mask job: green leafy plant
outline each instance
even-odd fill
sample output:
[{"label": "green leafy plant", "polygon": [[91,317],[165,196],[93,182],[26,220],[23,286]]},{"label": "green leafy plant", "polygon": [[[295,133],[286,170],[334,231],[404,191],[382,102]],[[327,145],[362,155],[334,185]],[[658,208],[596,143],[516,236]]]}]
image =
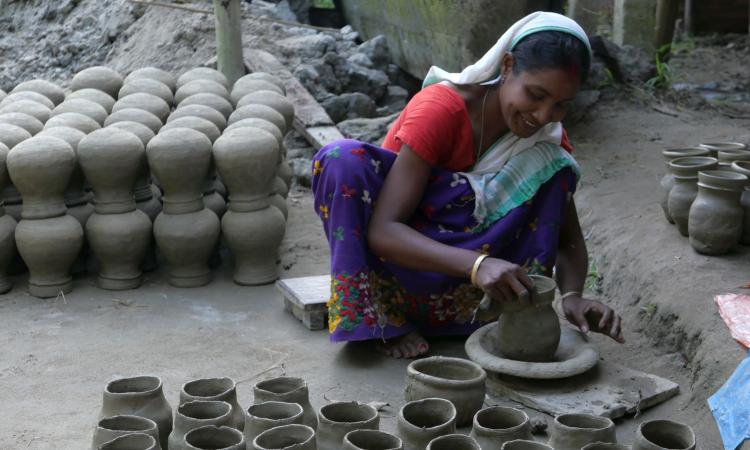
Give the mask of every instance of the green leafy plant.
[{"label": "green leafy plant", "polygon": [[665,60],[671,49],[671,44],[666,44],[659,48],[655,55],[656,75],[648,80],[645,84],[649,89],[665,88],[669,86],[673,78],[672,68],[665,62]]},{"label": "green leafy plant", "polygon": [[657,311],[658,310],[658,306],[656,304],[652,303],[648,303],[640,308],[640,313],[648,319],[651,319]]},{"label": "green leafy plant", "polygon": [[585,283],[585,289],[592,293],[596,295],[600,295],[603,290],[601,284],[603,278],[599,271],[597,262],[595,258],[589,258],[589,264],[588,271]]}]

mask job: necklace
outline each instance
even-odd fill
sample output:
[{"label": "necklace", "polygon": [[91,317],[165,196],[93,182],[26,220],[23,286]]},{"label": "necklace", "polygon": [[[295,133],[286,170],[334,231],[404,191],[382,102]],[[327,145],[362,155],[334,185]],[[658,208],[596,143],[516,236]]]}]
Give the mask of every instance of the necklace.
[{"label": "necklace", "polygon": [[474,156],[475,156],[475,163],[477,162],[480,154],[481,154],[483,146],[483,139],[485,119],[485,106],[487,97],[491,89],[488,86],[483,97],[481,109],[480,130],[480,134],[479,145]]}]

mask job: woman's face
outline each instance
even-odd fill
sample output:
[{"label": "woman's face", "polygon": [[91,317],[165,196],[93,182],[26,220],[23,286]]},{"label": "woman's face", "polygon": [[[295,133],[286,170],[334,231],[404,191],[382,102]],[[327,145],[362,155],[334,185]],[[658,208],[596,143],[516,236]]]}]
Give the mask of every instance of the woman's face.
[{"label": "woman's face", "polygon": [[505,82],[498,91],[500,107],[504,119],[509,129],[518,136],[524,138],[531,136],[542,127],[552,122],[558,122],[563,119],[580,87],[580,79],[576,74],[564,69],[542,69],[534,71],[524,71],[514,74],[512,68],[513,60],[512,55],[508,54],[503,59],[503,71]]}]

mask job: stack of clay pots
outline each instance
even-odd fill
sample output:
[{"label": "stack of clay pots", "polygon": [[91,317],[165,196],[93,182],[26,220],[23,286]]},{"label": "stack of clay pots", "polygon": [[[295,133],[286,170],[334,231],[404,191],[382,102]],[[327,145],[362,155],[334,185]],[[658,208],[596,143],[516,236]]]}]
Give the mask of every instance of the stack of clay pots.
[{"label": "stack of clay pots", "polygon": [[[277,279],[278,248],[284,235],[287,212],[286,200],[292,176],[283,145],[283,137],[293,124],[294,107],[285,97],[283,85],[270,74],[254,73],[241,78],[232,86],[218,70],[204,67],[189,70],[177,78],[153,66],[136,70],[124,78],[111,68],[96,66],[79,71],[71,80],[69,93],[45,79],[22,82],[9,93],[0,92],[0,187],[4,204],[0,211],[0,294],[12,289],[7,275],[29,268],[31,295],[46,297],[68,293],[72,288],[72,276],[87,272],[89,252],[95,257],[98,269],[97,285],[105,289],[133,289],[141,285],[143,272],[157,268],[157,248],[165,263],[170,284],[182,287],[202,286],[211,281],[212,268],[220,264],[220,243],[227,245],[234,261],[234,280],[241,285],[266,284]],[[39,232],[61,244],[37,240]]]},{"label": "stack of clay pots", "polygon": [[662,192],[661,206],[668,221],[675,224],[680,234],[689,238],[691,246],[699,253],[709,255],[726,254],[739,244],[750,245],[750,159],[750,151],[745,144],[727,142],[702,144],[694,147],[667,149],[662,152],[670,172],[661,180]]}]

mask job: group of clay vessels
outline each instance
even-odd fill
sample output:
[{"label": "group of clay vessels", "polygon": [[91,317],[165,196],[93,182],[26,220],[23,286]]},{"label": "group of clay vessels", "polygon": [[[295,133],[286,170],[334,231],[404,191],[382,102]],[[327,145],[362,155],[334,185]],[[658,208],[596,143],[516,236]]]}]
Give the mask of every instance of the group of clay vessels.
[{"label": "group of clay vessels", "polygon": [[[107,384],[91,450],[172,450],[195,449],[258,450],[467,450],[495,449],[516,450],[656,450],[667,449],[694,450],[695,437],[690,427],[667,420],[655,420],[642,423],[638,429],[632,447],[616,443],[615,427],[611,419],[585,414],[562,414],[551,424],[549,444],[532,440],[530,419],[522,410],[500,406],[482,408],[485,397],[485,371],[473,362],[458,358],[432,357],[413,362],[408,369],[405,397],[407,401],[398,413],[396,435],[380,431],[380,414],[374,406],[357,402],[332,402],[315,411],[310,402],[307,384],[299,377],[278,377],[259,382],[253,388],[254,404],[244,410],[238,403],[235,382],[229,378],[197,379],[184,384],[179,394],[179,407],[173,412],[163,393],[161,380],[153,375],[117,379]],[[471,426],[469,435],[456,433],[456,427]]]},{"label": "group of clay vessels", "polygon": [[99,66],[85,69],[73,76],[69,94],[55,84],[41,79],[22,82],[7,95],[0,90],[0,179],[5,209],[0,208],[0,292],[7,292],[12,286],[6,273],[17,251],[29,271],[29,292],[36,297],[53,297],[72,290],[72,274],[85,272],[88,249],[98,262],[98,285],[105,289],[133,289],[142,284],[142,272],[156,268],[155,244],[166,263],[170,284],[181,287],[205,286],[211,279],[211,267],[219,263],[218,251],[221,234],[233,257],[235,282],[245,285],[266,284],[276,279],[278,249],[284,234],[287,211],[286,199],[292,176],[282,142],[294,119],[294,109],[280,81],[267,73],[254,73],[244,76],[231,86],[222,72],[203,67],[190,70],[177,77],[153,67],[137,69],[124,78],[109,68]]},{"label": "group of clay vessels", "polygon": [[661,206],[668,221],[674,224],[682,235],[688,237],[691,245],[698,253],[709,255],[726,254],[739,244],[750,245],[750,150],[745,144],[730,142],[700,144],[694,147],[665,149],[662,153],[669,171],[661,180],[662,192]]}]

